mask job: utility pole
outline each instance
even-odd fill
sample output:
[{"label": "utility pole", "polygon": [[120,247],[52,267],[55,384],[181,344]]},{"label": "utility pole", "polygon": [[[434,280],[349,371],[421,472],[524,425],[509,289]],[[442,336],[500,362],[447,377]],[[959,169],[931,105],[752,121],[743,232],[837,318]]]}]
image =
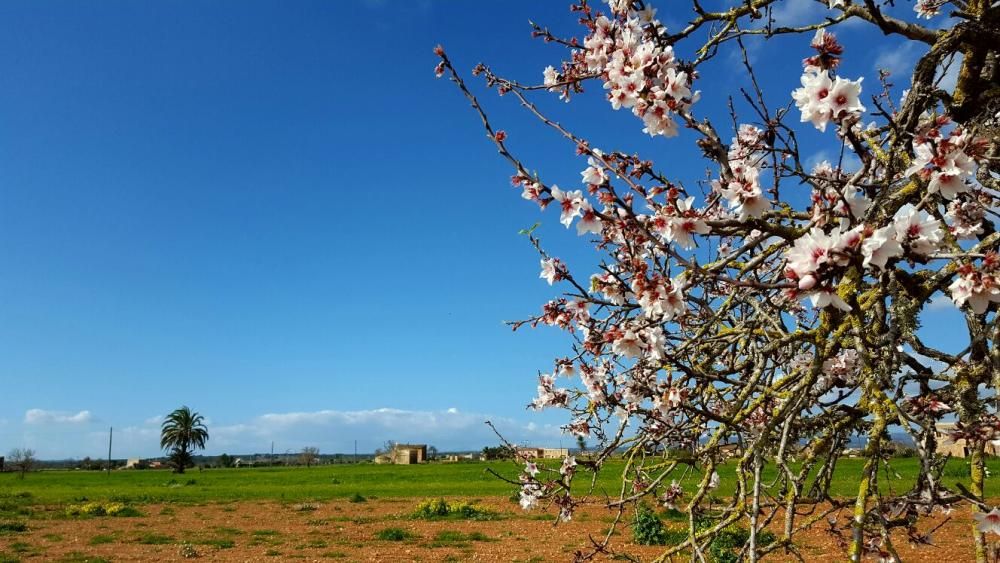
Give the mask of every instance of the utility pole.
[{"label": "utility pole", "polygon": [[271,445],[271,449],[270,453],[269,466],[273,466],[274,462],[274,443],[272,440]]},{"label": "utility pole", "polygon": [[355,438],[354,443],[354,463],[356,464],[358,461],[357,445],[357,441]]},{"label": "utility pole", "polygon": [[111,460],[112,451],[113,427],[109,427],[109,436],[108,459],[108,463],[107,470],[109,477],[111,472],[112,458]]}]

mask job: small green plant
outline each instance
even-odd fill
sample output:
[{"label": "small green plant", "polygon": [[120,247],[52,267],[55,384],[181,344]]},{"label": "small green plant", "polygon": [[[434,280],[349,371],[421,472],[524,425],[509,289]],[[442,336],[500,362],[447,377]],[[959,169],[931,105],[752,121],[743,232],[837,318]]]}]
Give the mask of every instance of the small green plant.
[{"label": "small green plant", "polygon": [[647,505],[643,503],[637,506],[635,515],[632,524],[633,537],[636,543],[642,545],[665,545],[667,542],[667,531],[660,517]]},{"label": "small green plant", "polygon": [[136,508],[120,502],[100,503],[102,502],[89,502],[84,504],[79,504],[69,505],[66,509],[66,514],[73,517],[84,516],[89,516],[134,517],[143,516]]},{"label": "small green plant", "polygon": [[26,555],[30,554],[33,555],[39,552],[30,544],[26,542],[12,542],[9,547],[16,553]]},{"label": "small green plant", "polygon": [[175,540],[173,537],[167,535],[148,532],[146,532],[139,535],[135,540],[136,543],[147,545],[163,545],[171,543]]},{"label": "small green plant", "polygon": [[300,512],[312,512],[317,510],[319,506],[314,503],[300,503],[293,506],[293,510]]},{"label": "small green plant", "polygon": [[14,533],[25,532],[28,528],[26,523],[21,521],[7,521],[5,522],[0,522],[0,534],[9,533]]},{"label": "small green plant", "polygon": [[415,535],[408,531],[397,527],[390,527],[379,531],[375,535],[376,539],[387,541],[404,541],[415,538]]},{"label": "small green plant", "polygon": [[498,517],[497,513],[465,501],[448,501],[444,499],[432,499],[419,503],[412,515],[414,518],[431,520],[448,518],[474,520],[493,520]]},{"label": "small green plant", "polygon": [[109,563],[109,561],[102,557],[88,555],[80,552],[72,552],[56,560],[59,563]]},{"label": "small green plant", "polygon": [[[736,563],[739,559],[740,552],[749,541],[750,534],[747,528],[734,523],[719,531],[709,544],[710,560],[714,563]],[[762,547],[774,542],[776,538],[775,534],[766,529],[758,533],[757,545]],[[705,518],[696,520],[696,528],[700,530],[711,528],[714,524],[710,519]]]},{"label": "small green plant", "polygon": [[106,544],[113,543],[115,540],[114,536],[105,534],[94,535],[89,541],[88,544],[93,546]]},{"label": "small green plant", "polygon": [[182,558],[196,558],[200,555],[194,545],[185,541],[179,548],[179,553]]},{"label": "small green plant", "polygon": [[203,545],[217,548],[218,549],[230,549],[235,547],[235,541],[223,538],[210,538],[208,539],[203,539],[195,541],[199,545]]},{"label": "small green plant", "polygon": [[368,501],[364,496],[359,493],[355,492],[348,500],[352,503],[363,503]]},{"label": "small green plant", "polygon": [[471,532],[467,534],[459,531],[449,530],[442,530],[435,535],[430,547],[448,547],[463,546],[472,541],[489,542],[494,540],[488,536],[480,532]]}]

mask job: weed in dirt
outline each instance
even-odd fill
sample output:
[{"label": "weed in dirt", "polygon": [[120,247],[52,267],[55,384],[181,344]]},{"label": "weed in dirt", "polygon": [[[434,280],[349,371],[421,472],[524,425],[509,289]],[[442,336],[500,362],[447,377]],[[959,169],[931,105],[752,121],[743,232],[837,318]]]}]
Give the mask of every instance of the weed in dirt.
[{"label": "weed in dirt", "polygon": [[21,562],[20,558],[16,557],[15,555],[9,554],[5,552],[0,552],[0,563],[19,563]]},{"label": "weed in dirt", "polygon": [[459,531],[449,530],[442,530],[436,534],[434,538],[429,545],[431,547],[467,547],[469,542],[477,541],[482,542],[497,541],[480,532],[471,532],[467,534]]},{"label": "weed in dirt", "polygon": [[635,515],[632,522],[633,540],[640,545],[664,545],[668,543],[667,530],[658,514],[646,504],[642,503],[637,506]]},{"label": "weed in dirt", "polygon": [[276,530],[263,529],[261,530],[254,530],[251,534],[252,538],[250,542],[251,546],[267,545],[272,546],[282,545],[284,542],[281,538],[281,533]]},{"label": "weed in dirt", "polygon": [[58,563],[110,563],[109,560],[102,557],[89,555],[81,552],[72,552],[55,561]]},{"label": "weed in dirt", "polygon": [[553,514],[549,514],[540,513],[536,514],[528,514],[520,517],[527,520],[540,521],[554,521],[557,517]]},{"label": "weed in dirt", "polygon": [[375,523],[381,520],[380,518],[372,516],[363,516],[359,517],[351,518],[348,520],[359,525]]},{"label": "weed in dirt", "polygon": [[2,501],[0,504],[0,517],[12,517],[29,516],[33,513],[32,509],[17,501]]},{"label": "weed in dirt", "polygon": [[105,534],[94,535],[89,541],[88,544],[93,546],[114,543],[115,541],[114,536]]},{"label": "weed in dirt", "polygon": [[418,504],[411,517],[428,520],[449,519],[460,519],[481,521],[498,519],[499,515],[495,512],[466,501],[449,501],[442,498],[427,500]]},{"label": "weed in dirt", "polygon": [[179,555],[183,558],[196,558],[200,557],[200,555],[196,548],[192,544],[188,542],[184,542],[180,547],[179,551]]},{"label": "weed in dirt", "polygon": [[207,538],[193,541],[192,543],[199,545],[214,547],[218,549],[230,549],[235,547],[236,543],[232,539],[224,538]]},{"label": "weed in dirt", "polygon": [[30,544],[25,542],[14,542],[9,545],[9,547],[11,550],[20,555],[25,555],[29,556],[41,554],[41,551]]},{"label": "weed in dirt", "polygon": [[362,494],[356,492],[347,500],[352,503],[363,503],[368,501]]},{"label": "weed in dirt", "polygon": [[272,549],[267,549],[269,550],[265,551],[264,555],[270,557],[278,557],[282,555],[280,551]]},{"label": "weed in dirt", "polygon": [[7,521],[5,522],[0,522],[0,535],[11,533],[18,533],[27,531],[28,527],[26,523],[21,521]]},{"label": "weed in dirt", "polygon": [[120,502],[89,502],[82,504],[70,504],[65,511],[65,515],[73,517],[97,517],[101,516],[124,517],[139,517],[144,515],[136,508]]},{"label": "weed in dirt", "polygon": [[41,536],[47,541],[55,543],[60,542],[64,539],[61,535],[53,533],[47,533]]},{"label": "weed in dirt", "polygon": [[349,555],[347,553],[338,551],[333,551],[327,552],[321,554],[322,557],[332,559],[338,559],[345,558]]},{"label": "weed in dirt", "polygon": [[172,543],[176,540],[172,536],[150,532],[145,532],[137,536],[133,541],[136,543],[147,545],[163,545]]},{"label": "weed in dirt", "polygon": [[390,527],[381,530],[375,534],[376,539],[387,541],[404,541],[412,539],[416,537],[413,533],[403,529],[394,527]]}]

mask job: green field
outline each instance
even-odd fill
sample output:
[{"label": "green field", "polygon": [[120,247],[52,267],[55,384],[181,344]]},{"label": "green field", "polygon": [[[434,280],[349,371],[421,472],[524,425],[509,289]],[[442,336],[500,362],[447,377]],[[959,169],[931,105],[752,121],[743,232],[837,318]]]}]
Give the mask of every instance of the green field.
[{"label": "green field", "polygon": [[[368,464],[273,468],[194,470],[180,476],[165,470],[114,471],[109,475],[103,472],[62,470],[31,472],[23,480],[13,473],[0,473],[0,498],[20,495],[40,504],[64,504],[89,500],[114,500],[132,503],[161,502],[183,502],[190,503],[251,500],[300,501],[349,497],[355,494],[378,497],[412,497],[460,496],[468,497],[509,496],[516,489],[487,472],[488,467],[510,478],[516,478],[519,467],[510,462],[430,464],[408,466]],[[917,472],[916,459],[893,460],[891,472],[880,472],[880,486],[899,492],[909,489]],[[854,496],[863,463],[862,459],[844,459],[839,461],[832,493],[836,496]],[[612,494],[619,488],[622,465],[618,462],[608,464],[598,480],[598,487]],[[968,481],[962,474],[966,469],[963,460],[952,459],[945,471],[945,485]],[[719,469],[721,484],[717,496],[727,496],[733,489],[735,466],[727,463]],[[999,479],[987,479],[986,492],[991,499],[1000,496]],[[681,481],[690,492],[700,475],[691,470]],[[988,460],[987,467],[992,474],[1000,477],[1000,458]],[[579,472],[576,481],[579,487],[589,482],[590,474]],[[548,466],[557,467],[559,462],[550,462]]]}]

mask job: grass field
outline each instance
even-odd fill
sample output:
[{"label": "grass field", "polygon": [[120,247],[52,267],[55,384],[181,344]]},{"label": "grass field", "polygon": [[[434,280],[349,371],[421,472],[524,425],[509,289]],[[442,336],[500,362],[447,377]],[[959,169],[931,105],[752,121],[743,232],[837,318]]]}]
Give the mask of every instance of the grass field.
[{"label": "grass field", "polygon": [[[40,504],[64,504],[86,500],[114,500],[132,503],[159,502],[205,502],[251,500],[301,501],[343,498],[358,494],[385,498],[450,496],[479,497],[512,495],[514,488],[487,472],[488,467],[512,479],[517,477],[518,467],[510,462],[430,464],[407,466],[366,464],[279,468],[193,470],[181,476],[162,470],[115,471],[110,474],[91,471],[43,471],[28,474],[23,480],[13,473],[0,474],[0,498],[21,494]],[[909,489],[917,472],[917,464],[915,459],[897,459],[892,464],[892,471],[880,474],[880,486],[898,491]],[[834,496],[854,496],[864,459],[842,459],[838,464],[833,490]],[[607,464],[598,481],[598,487],[612,494],[620,487],[621,462]],[[956,481],[968,482],[963,460],[952,459],[945,471],[945,485],[953,485]],[[718,496],[728,496],[734,483],[734,464],[726,464],[719,469],[721,484]],[[987,479],[987,497],[1000,497],[1000,483],[995,479]],[[992,474],[1000,477],[1000,459],[990,459],[986,465]],[[692,471],[680,481],[692,490],[699,475]],[[581,485],[591,477],[581,471],[576,482]],[[556,468],[558,462],[548,464]]]}]

